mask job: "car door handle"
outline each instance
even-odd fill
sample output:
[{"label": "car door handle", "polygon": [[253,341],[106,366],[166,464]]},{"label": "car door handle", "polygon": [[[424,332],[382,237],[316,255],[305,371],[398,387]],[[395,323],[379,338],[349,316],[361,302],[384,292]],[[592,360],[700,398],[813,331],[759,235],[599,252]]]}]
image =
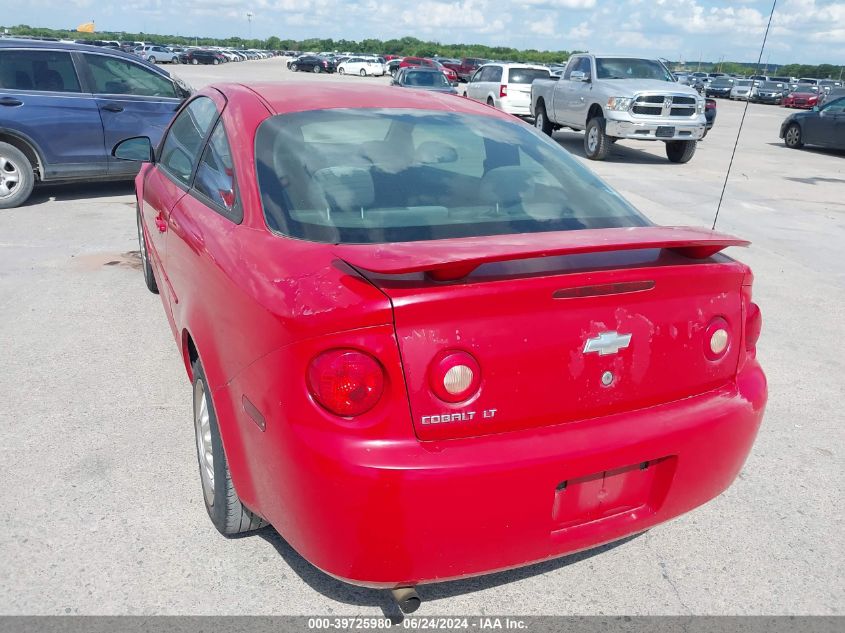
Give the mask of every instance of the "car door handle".
[{"label": "car door handle", "polygon": [[114,112],[116,113],[121,112],[125,109],[124,108],[116,104],[107,104],[102,107],[102,109],[110,112]]},{"label": "car door handle", "polygon": [[19,106],[23,105],[23,101],[10,97],[5,97],[0,100],[0,105],[5,106]]},{"label": "car door handle", "polygon": [[167,223],[162,213],[159,213],[155,218],[155,223],[160,233],[166,232],[167,228]]}]

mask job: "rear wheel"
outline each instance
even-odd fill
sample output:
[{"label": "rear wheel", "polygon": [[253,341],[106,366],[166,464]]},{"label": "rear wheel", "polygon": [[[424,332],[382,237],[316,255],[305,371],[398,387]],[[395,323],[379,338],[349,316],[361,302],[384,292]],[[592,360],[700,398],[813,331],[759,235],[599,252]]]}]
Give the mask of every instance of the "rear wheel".
[{"label": "rear wheel", "polygon": [[0,209],[17,207],[25,202],[29,197],[34,186],[35,180],[33,168],[26,156],[17,148],[9,144],[0,142]]},{"label": "rear wheel", "polygon": [[156,58],[154,56],[150,56],[148,59],[149,62],[153,64],[157,63],[156,62]]},{"label": "rear wheel", "polygon": [[218,65],[220,63],[218,59],[216,58],[214,58],[212,62],[213,65]]},{"label": "rear wheel", "polygon": [[784,136],[784,141],[786,146],[793,149],[800,149],[803,145],[802,136],[802,132],[799,124],[793,122],[788,128]]},{"label": "rear wheel", "polygon": [[535,114],[535,127],[545,134],[551,136],[553,131],[551,122],[548,120],[545,108],[543,104],[538,104]]},{"label": "rear wheel", "polygon": [[290,71],[297,72],[299,69],[298,64],[292,64],[290,68],[292,70]]},{"label": "rear wheel", "polygon": [[196,444],[203,497],[207,512],[217,530],[225,535],[233,535],[254,530],[267,525],[266,521],[243,506],[234,488],[231,477],[220,434],[216,415],[207,385],[207,381],[200,361],[196,360],[192,365],[193,381],[193,404]]},{"label": "rear wheel", "polygon": [[495,107],[494,101],[492,97],[488,97],[487,101],[487,105],[493,107]]},{"label": "rear wheel", "polygon": [[693,156],[696,150],[697,142],[693,140],[687,141],[666,141],[666,153],[669,160],[674,163],[687,163]]},{"label": "rear wheel", "polygon": [[590,120],[586,129],[584,143],[586,157],[592,160],[600,161],[605,159],[609,153],[612,143],[604,131],[605,121],[604,117],[597,116]]},{"label": "rear wheel", "polygon": [[193,58],[191,62],[193,65],[197,65],[199,63],[197,59],[195,58]]},{"label": "rear wheel", "polygon": [[319,65],[314,65],[312,69],[312,72],[316,74],[318,74],[322,71],[321,70]]},{"label": "rear wheel", "polygon": [[366,77],[367,74],[365,69],[361,69],[359,73],[360,76],[362,77]]},{"label": "rear wheel", "polygon": [[341,68],[338,68],[338,74],[343,75],[345,74],[345,70],[343,67],[339,67]]}]

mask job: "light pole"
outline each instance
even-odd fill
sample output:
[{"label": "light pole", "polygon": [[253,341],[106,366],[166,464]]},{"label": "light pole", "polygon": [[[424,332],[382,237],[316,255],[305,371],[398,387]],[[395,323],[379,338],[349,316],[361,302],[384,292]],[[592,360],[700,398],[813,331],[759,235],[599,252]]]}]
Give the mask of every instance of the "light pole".
[{"label": "light pole", "polygon": [[253,12],[250,11],[246,13],[246,18],[247,16],[249,26],[248,29],[249,36],[249,40],[251,40],[251,23],[252,19],[254,16]]}]

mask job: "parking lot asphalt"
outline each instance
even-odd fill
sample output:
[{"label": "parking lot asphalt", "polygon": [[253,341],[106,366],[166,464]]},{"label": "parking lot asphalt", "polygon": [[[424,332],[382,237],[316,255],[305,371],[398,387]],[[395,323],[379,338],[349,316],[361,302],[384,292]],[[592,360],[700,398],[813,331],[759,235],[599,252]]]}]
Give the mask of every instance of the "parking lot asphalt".
[{"label": "parking lot asphalt", "polygon": [[[197,472],[188,381],[158,298],[146,292],[138,266],[132,187],[128,183],[39,187],[23,208],[0,211],[0,456],[4,465],[0,504],[0,614],[377,614],[394,611],[387,593],[353,587],[326,576],[302,559],[269,528],[255,535],[229,540],[216,533],[205,513]],[[717,228],[750,239],[753,246],[730,253],[754,267],[756,297],[765,318],[759,353],[770,382],[768,411],[752,454],[733,487],[706,506],[639,536],[595,550],[522,569],[421,588],[422,614],[835,614],[845,612],[845,533],[842,529],[845,473],[845,381],[845,181],[843,153],[818,150],[788,151],[777,137],[783,108],[750,105]],[[652,218],[662,224],[711,225],[744,104],[719,101],[717,124],[688,165],[666,162],[662,143],[618,142],[604,164],[584,160],[581,134],[561,130],[554,138]],[[196,87],[215,81],[291,80],[381,82],[385,79],[292,74],[278,59],[203,67],[169,67]]]}]

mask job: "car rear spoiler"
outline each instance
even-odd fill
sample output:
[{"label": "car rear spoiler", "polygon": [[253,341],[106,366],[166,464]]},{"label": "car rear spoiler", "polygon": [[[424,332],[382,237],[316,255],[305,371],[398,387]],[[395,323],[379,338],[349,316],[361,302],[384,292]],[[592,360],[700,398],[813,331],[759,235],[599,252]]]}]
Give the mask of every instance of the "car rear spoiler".
[{"label": "car rear spoiler", "polygon": [[439,281],[457,280],[468,275],[479,266],[486,263],[555,256],[641,249],[667,249],[694,259],[705,259],[730,246],[747,246],[750,242],[731,236],[701,228],[648,226],[642,227],[596,229],[536,233],[366,245],[336,245],[333,252],[348,264],[359,269],[382,274],[400,274],[424,272],[433,279]]}]

